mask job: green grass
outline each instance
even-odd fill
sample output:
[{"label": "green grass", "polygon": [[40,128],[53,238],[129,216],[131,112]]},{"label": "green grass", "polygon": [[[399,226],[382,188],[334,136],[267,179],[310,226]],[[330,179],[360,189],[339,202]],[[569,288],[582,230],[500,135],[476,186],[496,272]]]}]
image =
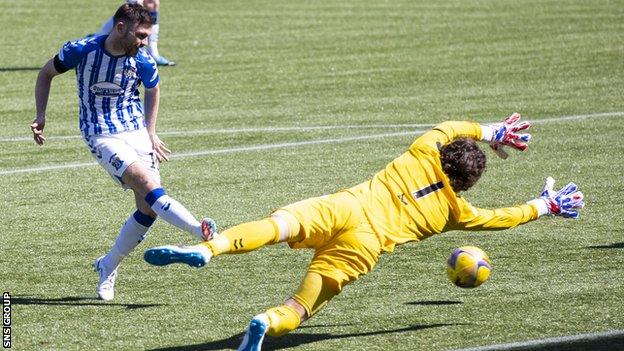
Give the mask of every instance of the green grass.
[{"label": "green grass", "polygon": [[[426,1],[162,1],[160,52],[179,63],[179,67],[162,69],[160,132],[237,128],[401,124],[433,124],[447,119],[496,120],[515,110],[532,119],[622,111],[624,76],[624,1],[532,1],[528,0]],[[68,40],[94,31],[121,2],[21,1],[0,0],[0,21],[5,29],[0,39],[0,200],[4,205],[0,215],[0,288],[13,294],[13,348],[18,350],[229,349],[237,347],[240,335],[251,316],[280,303],[296,289],[312,253],[277,245],[244,255],[219,257],[201,271],[180,267],[153,268],[143,262],[140,249],[128,257],[121,266],[115,302],[105,303],[92,299],[97,278],[90,268],[91,261],[108,250],[124,220],[133,210],[131,194],[122,191],[96,166],[4,175],[14,169],[92,162],[81,140],[54,138],[78,134],[74,75],[71,71],[54,80],[48,111],[48,144],[41,149],[29,141],[9,140],[30,136],[28,126],[34,115],[33,88],[38,69]],[[465,195],[472,203],[487,208],[524,202],[535,196],[545,175],[553,175],[560,185],[575,180],[586,194],[587,206],[579,222],[548,217],[513,230],[495,233],[449,233],[384,254],[374,271],[349,287],[325,309],[292,334],[267,341],[266,349],[329,350],[443,350],[624,328],[623,280],[624,248],[624,147],[621,141],[623,116],[619,115],[535,124],[531,149],[502,162],[488,151],[489,167],[479,185]],[[329,193],[362,182],[407,148],[414,136],[395,137],[176,158],[160,168],[168,192],[199,216],[214,217],[222,228],[266,216],[275,208],[303,198]],[[407,131],[422,128],[375,128],[300,131],[220,133],[162,136],[176,154]],[[468,244],[480,246],[492,257],[494,269],[491,281],[475,290],[460,290],[445,280],[445,260],[453,247]],[[141,248],[168,243],[191,243],[191,237],[159,220]]]}]

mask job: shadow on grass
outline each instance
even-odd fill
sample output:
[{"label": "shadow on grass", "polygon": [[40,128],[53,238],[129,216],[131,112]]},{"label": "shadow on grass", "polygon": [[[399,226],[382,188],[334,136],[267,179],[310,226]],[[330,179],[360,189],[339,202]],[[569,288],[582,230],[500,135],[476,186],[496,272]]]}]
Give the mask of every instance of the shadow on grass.
[{"label": "shadow on grass", "polygon": [[64,306],[87,306],[110,307],[124,307],[128,309],[136,309],[162,306],[162,304],[134,304],[112,303],[102,301],[94,297],[79,297],[47,298],[40,298],[28,296],[12,296],[11,303],[17,305],[41,305]]},{"label": "shadow on grass", "polygon": [[[450,326],[456,324],[432,324],[430,325],[413,325],[408,327],[396,329],[357,333],[337,334],[320,333],[316,334],[308,333],[301,333],[287,334],[278,338],[266,337],[263,344],[263,349],[272,350],[293,348],[299,346],[325,340],[349,338],[353,337],[370,336],[395,333],[401,333],[439,327]],[[169,351],[212,350],[235,349],[239,346],[244,334],[240,333],[228,338],[201,344],[188,345],[165,348],[153,349],[150,351]]]},{"label": "shadow on grass", "polygon": [[435,301],[415,301],[404,303],[407,305],[413,305],[430,306],[451,305],[463,304],[462,303],[464,302],[459,301],[455,301],[441,300],[437,301],[433,300]]},{"label": "shadow on grass", "polygon": [[615,243],[602,245],[598,245],[590,246],[587,248],[598,249],[624,249],[624,242],[619,242]]},{"label": "shadow on grass", "polygon": [[23,71],[38,71],[43,67],[0,67],[0,72],[4,72]]}]

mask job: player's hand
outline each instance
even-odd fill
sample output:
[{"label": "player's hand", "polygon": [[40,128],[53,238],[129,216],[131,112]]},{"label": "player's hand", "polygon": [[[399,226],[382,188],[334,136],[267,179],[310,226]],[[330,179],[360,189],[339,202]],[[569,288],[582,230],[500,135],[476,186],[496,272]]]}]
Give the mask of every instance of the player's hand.
[{"label": "player's hand", "polygon": [[167,148],[166,144],[155,134],[150,134],[150,138],[156,156],[159,162],[168,161],[169,159],[169,155],[171,152],[171,150]]},{"label": "player's hand", "polygon": [[521,118],[520,114],[516,112],[509,116],[501,123],[495,124],[490,126],[493,130],[492,138],[490,141],[490,146],[499,157],[506,159],[508,156],[507,152],[503,150],[503,146],[508,146],[518,150],[523,151],[527,149],[531,135],[527,133],[519,134],[516,132],[527,129],[532,125],[528,122],[519,122]]},{"label": "player's hand", "polygon": [[583,208],[585,204],[583,200],[584,197],[582,192],[578,191],[578,187],[575,183],[571,182],[557,192],[554,191],[553,188],[555,181],[552,177],[547,177],[543,188],[540,194],[540,199],[545,201],[548,209],[548,213],[554,215],[569,218],[578,219],[580,215],[578,210]]},{"label": "player's hand", "polygon": [[33,134],[34,140],[39,146],[43,145],[46,139],[43,133],[43,130],[45,126],[45,116],[39,116],[41,117],[36,117],[34,121],[30,124],[30,128],[31,128]]}]

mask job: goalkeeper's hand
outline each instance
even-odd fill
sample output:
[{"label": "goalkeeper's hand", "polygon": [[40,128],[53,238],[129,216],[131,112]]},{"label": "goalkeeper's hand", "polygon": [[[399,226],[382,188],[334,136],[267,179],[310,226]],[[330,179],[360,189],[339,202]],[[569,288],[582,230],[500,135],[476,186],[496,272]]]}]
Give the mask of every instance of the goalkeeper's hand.
[{"label": "goalkeeper's hand", "polygon": [[580,215],[578,210],[583,208],[585,204],[583,200],[584,197],[582,192],[578,191],[578,187],[575,183],[571,182],[557,192],[554,191],[553,188],[555,181],[552,177],[547,177],[539,198],[532,201],[542,201],[545,203],[545,207],[541,206],[537,203],[538,208],[543,208],[548,212],[539,211],[543,214],[550,214],[567,218],[578,219]]},{"label": "goalkeeper's hand", "polygon": [[507,152],[503,150],[503,146],[509,146],[518,150],[523,151],[527,149],[531,135],[527,133],[519,134],[516,132],[527,129],[532,125],[528,122],[519,122],[521,115],[516,112],[509,116],[501,123],[488,126],[491,130],[491,137],[488,134],[490,146],[499,157],[506,159],[508,156]]}]

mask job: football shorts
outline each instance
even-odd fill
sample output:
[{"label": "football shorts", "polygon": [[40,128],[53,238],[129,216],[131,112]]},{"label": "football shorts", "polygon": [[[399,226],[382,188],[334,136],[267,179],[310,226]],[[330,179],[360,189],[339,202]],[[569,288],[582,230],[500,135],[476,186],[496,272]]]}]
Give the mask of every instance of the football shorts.
[{"label": "football shorts", "polygon": [[115,134],[111,134],[90,136],[84,136],[83,139],[87,146],[90,150],[92,155],[97,161],[116,182],[125,189],[130,188],[122,182],[122,176],[128,166],[135,162],[140,162],[144,164],[149,171],[153,180],[160,184],[159,163],[155,155],[151,141],[145,128],[143,129]]},{"label": "football shorts", "polygon": [[307,270],[329,278],[335,281],[339,292],[347,284],[370,272],[378,260],[381,250],[381,245],[378,237],[374,232],[364,213],[360,204],[354,196],[344,191],[330,195],[308,199],[284,207],[277,211],[287,211],[297,218],[301,226],[299,234],[287,242],[293,248],[311,248],[316,251]]}]

